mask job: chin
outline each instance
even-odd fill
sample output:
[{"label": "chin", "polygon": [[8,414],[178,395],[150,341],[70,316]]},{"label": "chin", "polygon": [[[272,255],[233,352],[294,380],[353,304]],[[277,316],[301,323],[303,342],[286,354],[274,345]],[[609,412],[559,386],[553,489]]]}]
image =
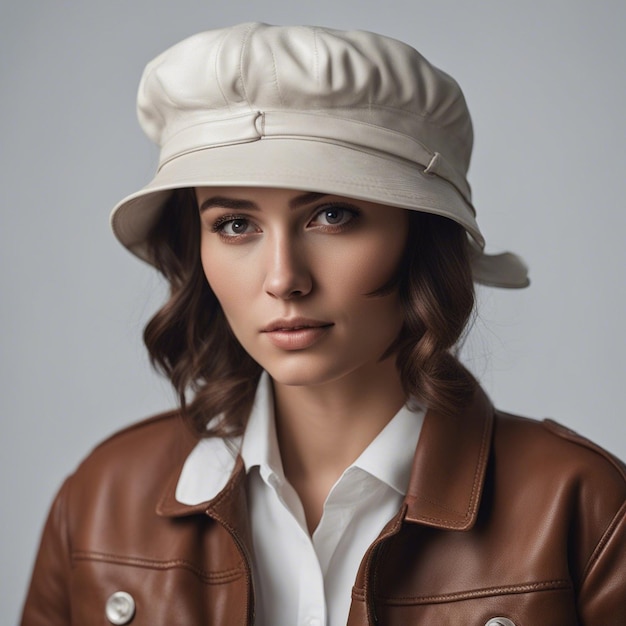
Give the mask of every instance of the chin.
[{"label": "chin", "polygon": [[286,372],[282,371],[276,371],[275,369],[271,371],[267,370],[272,380],[280,385],[297,387],[298,386],[306,387],[309,386],[316,386],[328,382],[333,379],[323,375],[318,372],[306,371],[290,371]]},{"label": "chin", "polygon": [[309,359],[303,359],[299,363],[294,359],[288,359],[287,361],[279,364],[261,364],[269,374],[273,381],[281,385],[290,386],[316,386],[335,381],[346,375],[346,372],[337,368],[335,362],[333,365],[327,364],[314,363]]}]

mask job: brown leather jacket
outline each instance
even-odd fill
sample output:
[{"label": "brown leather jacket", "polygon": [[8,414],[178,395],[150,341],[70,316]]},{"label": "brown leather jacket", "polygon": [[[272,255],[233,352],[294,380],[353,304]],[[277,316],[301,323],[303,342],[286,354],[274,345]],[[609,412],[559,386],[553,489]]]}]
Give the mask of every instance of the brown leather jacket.
[{"label": "brown leather jacket", "polygon": [[[407,625],[624,626],[626,622],[626,474],[624,466],[604,451],[551,421],[542,423],[496,412],[481,391],[465,413],[454,418],[428,413],[416,452],[411,481],[403,506],[365,554],[352,593],[349,625]],[[126,591],[134,601],[134,617],[124,598],[113,601],[113,623],[151,626],[244,625],[254,622],[254,599],[249,562],[250,548],[243,465],[238,459],[231,479],[215,499],[191,508],[176,501],[174,493],[181,467],[195,441],[173,412],[136,425],[103,442],[62,486],[47,521],[23,615],[22,626],[107,625],[106,602],[115,592]]]}]

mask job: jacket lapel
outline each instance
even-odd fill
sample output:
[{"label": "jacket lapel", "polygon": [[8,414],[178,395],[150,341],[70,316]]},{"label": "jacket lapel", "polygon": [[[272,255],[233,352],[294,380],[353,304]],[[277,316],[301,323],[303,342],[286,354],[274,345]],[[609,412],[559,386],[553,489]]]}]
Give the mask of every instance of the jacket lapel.
[{"label": "jacket lapel", "polygon": [[[155,512],[160,516],[169,517],[179,517],[219,510],[222,514],[226,513],[225,507],[229,495],[231,500],[238,500],[233,495],[239,487],[243,488],[245,477],[245,468],[242,460],[236,451],[236,447],[231,446],[228,441],[218,438],[196,439],[179,448],[180,456],[176,461],[174,468],[165,484]],[[183,482],[184,492],[191,501],[182,501],[177,498],[177,491]],[[232,515],[232,510],[228,515]]]},{"label": "jacket lapel", "polygon": [[494,411],[492,404],[482,389],[478,388],[466,409],[459,414],[445,415],[431,411],[427,412],[416,451],[409,485],[405,501],[407,508],[405,516],[406,521],[452,530],[468,530],[474,525],[482,493],[492,434]]}]

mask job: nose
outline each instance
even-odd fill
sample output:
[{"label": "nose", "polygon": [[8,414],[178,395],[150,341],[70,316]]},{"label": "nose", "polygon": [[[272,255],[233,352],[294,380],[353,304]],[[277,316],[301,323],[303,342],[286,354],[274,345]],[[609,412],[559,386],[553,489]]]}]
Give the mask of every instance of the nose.
[{"label": "nose", "polygon": [[313,286],[313,280],[303,248],[296,238],[290,237],[288,233],[285,234],[268,243],[266,273],[265,271],[264,289],[266,293],[272,297],[285,300],[304,296],[310,293]]}]

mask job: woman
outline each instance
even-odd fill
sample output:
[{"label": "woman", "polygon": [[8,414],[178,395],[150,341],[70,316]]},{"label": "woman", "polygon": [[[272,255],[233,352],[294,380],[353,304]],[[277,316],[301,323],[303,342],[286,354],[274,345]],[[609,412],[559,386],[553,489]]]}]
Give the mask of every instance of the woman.
[{"label": "woman", "polygon": [[115,207],[111,224],[122,244],[163,272],[171,287],[170,299],[146,327],[145,340],[154,363],[170,378],[180,397],[181,410],[134,425],[98,446],[61,488],[47,522],[24,611],[23,624],[318,624],[618,625],[626,621],[626,472],[620,461],[552,421],[541,424],[495,411],[471,374],[452,355],[473,311],[473,282],[521,288],[528,283],[525,267],[515,255],[485,256],[466,178],[472,142],[471,121],[457,84],[405,44],[369,33],[246,24],[196,35],[165,52],[146,67],[137,102],[143,128],[161,147],[160,167],[152,183]]}]

